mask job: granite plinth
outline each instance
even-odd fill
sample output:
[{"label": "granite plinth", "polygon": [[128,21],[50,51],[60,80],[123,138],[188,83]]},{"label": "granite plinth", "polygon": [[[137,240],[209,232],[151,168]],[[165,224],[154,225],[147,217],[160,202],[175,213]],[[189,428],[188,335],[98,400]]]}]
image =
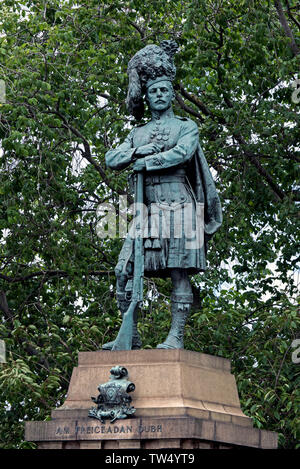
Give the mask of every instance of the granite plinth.
[{"label": "granite plinth", "polygon": [[[47,422],[26,422],[25,440],[38,442],[38,448],[143,448],[147,449],[164,448],[231,448],[236,447],[277,448],[277,434],[253,428],[252,420],[242,412],[234,376],[230,372],[230,361],[226,359],[181,349],[173,350],[151,350],[80,352],[77,366],[73,371],[66,400],[62,407],[52,411],[52,420]],[[132,405],[137,409],[133,417],[111,423],[107,420],[104,425],[99,420],[87,418],[88,410],[93,404],[90,398],[97,394],[98,385],[107,381],[110,369],[117,364],[127,367],[130,380],[135,383],[136,389],[132,395]]]}]

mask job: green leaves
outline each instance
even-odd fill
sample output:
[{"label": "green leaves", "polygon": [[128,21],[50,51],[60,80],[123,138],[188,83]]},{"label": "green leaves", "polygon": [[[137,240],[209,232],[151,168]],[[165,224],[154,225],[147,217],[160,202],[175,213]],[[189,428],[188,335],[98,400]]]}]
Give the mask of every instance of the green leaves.
[{"label": "green leaves", "polygon": [[[296,177],[299,158],[299,133],[297,105],[291,101],[292,83],[299,67],[299,57],[292,57],[289,40],[285,35],[273,6],[267,2],[154,1],[149,3],[121,1],[91,2],[83,6],[73,1],[51,1],[42,9],[37,2],[23,2],[28,9],[20,8],[20,2],[5,0],[1,3],[0,22],[1,79],[5,79],[7,103],[0,105],[0,201],[1,259],[0,286],[7,303],[1,302],[0,338],[5,339],[9,359],[0,369],[0,444],[2,448],[25,447],[23,420],[48,419],[51,409],[63,402],[79,350],[99,350],[102,344],[115,337],[121,321],[114,295],[115,279],[113,273],[122,244],[120,239],[99,240],[96,230],[98,203],[110,200],[118,210],[118,195],[127,192],[127,171],[115,173],[105,169],[104,152],[124,139],[133,123],[125,109],[128,60],[145,44],[173,38],[179,42],[180,50],[176,57],[178,92],[189,106],[200,115],[199,124],[200,140],[217,184],[224,208],[224,224],[210,243],[207,272],[192,278],[198,299],[186,328],[186,348],[230,358],[238,384],[243,410],[253,418],[256,426],[280,432],[280,447],[294,447],[299,439],[297,423],[299,404],[299,365],[292,364],[290,347],[299,329],[295,281],[298,214]],[[170,322],[170,281],[156,279],[145,282],[145,297],[149,289],[155,293],[145,303],[139,326],[145,348],[154,347],[166,337]],[[298,41],[296,24],[287,16],[291,28]],[[190,117],[176,102],[175,113]],[[298,3],[290,0],[289,4],[293,9]]]}]

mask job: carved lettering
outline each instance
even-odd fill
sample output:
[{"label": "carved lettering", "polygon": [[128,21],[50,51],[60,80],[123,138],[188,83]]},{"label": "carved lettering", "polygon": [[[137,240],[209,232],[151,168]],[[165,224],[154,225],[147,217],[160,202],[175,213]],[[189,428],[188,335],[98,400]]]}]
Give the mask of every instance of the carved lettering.
[{"label": "carved lettering", "polygon": [[160,425],[156,425],[158,426],[152,425],[144,426],[140,425],[138,428],[138,432],[141,433],[145,432],[146,433],[153,433],[162,432],[162,426]]},{"label": "carved lettering", "polygon": [[[96,434],[114,434],[131,433],[135,432],[140,433],[162,433],[162,425],[138,425],[136,428],[131,425],[123,426],[109,425],[94,426],[76,425],[75,428],[75,434],[87,435]],[[70,428],[66,426],[67,427],[62,427],[58,426],[55,431],[55,435],[70,435]]]},{"label": "carved lettering", "polygon": [[70,432],[69,427],[63,427],[65,428],[57,427],[55,434],[58,435],[69,434]]}]

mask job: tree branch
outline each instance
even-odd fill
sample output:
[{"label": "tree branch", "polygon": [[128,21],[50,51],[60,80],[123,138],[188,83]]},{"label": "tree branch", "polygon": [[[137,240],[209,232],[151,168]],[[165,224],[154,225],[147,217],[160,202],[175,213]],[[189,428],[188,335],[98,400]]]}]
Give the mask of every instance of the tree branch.
[{"label": "tree branch", "polygon": [[244,147],[248,145],[247,144],[247,143],[244,139],[240,134],[236,134],[234,133],[233,135],[236,139],[244,148],[243,149],[244,154],[248,157],[249,161],[256,167],[259,173],[268,183],[277,197],[278,200],[282,200],[285,198],[285,194],[280,188],[274,181],[273,179],[266,169],[262,166],[257,157],[252,151],[251,151]]},{"label": "tree branch", "polygon": [[296,42],[293,33],[289,26],[285,16],[284,13],[280,0],[274,0],[274,4],[282,27],[287,37],[289,37],[291,42],[290,41],[290,46],[293,53],[296,57],[300,52],[300,50]]},{"label": "tree branch", "polygon": [[[196,105],[204,115],[214,118],[221,119],[223,119],[217,116],[205,106],[203,102],[195,95],[186,91],[181,83],[177,85],[174,88],[180,90],[181,95],[192,103]],[[225,123],[225,119],[224,121],[221,123]],[[199,117],[203,120],[201,116]]]},{"label": "tree branch", "polygon": [[63,127],[69,130],[76,136],[81,139],[84,147],[84,151],[81,150],[82,155],[88,162],[92,164],[101,176],[102,180],[104,181],[107,186],[114,190],[120,195],[127,195],[125,191],[123,191],[111,187],[110,182],[105,172],[101,166],[94,158],[91,153],[89,142],[87,140],[81,133],[80,131],[70,124],[62,114],[57,110],[46,111],[48,114],[52,114],[56,115],[61,119],[63,123]]},{"label": "tree branch", "polygon": [[[284,192],[280,188],[275,182],[271,176],[265,168],[261,164],[256,154],[246,148],[247,147],[247,143],[240,133],[233,132],[232,134],[235,139],[239,142],[245,155],[251,163],[255,166],[259,173],[266,181],[272,189],[277,199],[278,200],[282,200],[285,196]],[[200,99],[196,96],[186,91],[180,83],[178,86],[182,95],[195,104],[205,115],[217,120],[221,125],[226,125],[226,121],[222,116],[218,116],[208,109]],[[228,97],[224,95],[224,100],[226,104],[229,108],[234,108],[233,104]],[[185,105],[185,110],[190,113],[189,107]],[[181,104],[179,100],[179,104]]]},{"label": "tree branch", "polygon": [[81,139],[83,143],[84,149],[85,150],[83,154],[86,159],[92,164],[99,173],[104,181],[106,182],[108,181],[105,173],[103,169],[99,164],[93,157],[91,153],[90,146],[88,142],[84,136],[79,132],[79,130],[72,126],[60,112],[56,110],[51,110],[53,111],[48,111],[52,114],[54,114],[58,116],[63,122],[64,127],[70,130],[75,135]]},{"label": "tree branch", "polygon": [[289,4],[289,1],[287,0],[285,0],[285,4],[287,8],[287,12],[289,17],[295,24],[298,28],[300,31],[300,24],[292,14],[291,12],[291,8]]},{"label": "tree branch", "polygon": [[145,35],[144,29],[139,26],[139,25],[127,18],[128,23],[136,29],[139,33],[142,39],[144,39]]},{"label": "tree branch", "polygon": [[202,116],[197,112],[189,106],[186,105],[180,96],[176,93],[175,96],[177,101],[182,109],[200,120],[200,122],[203,122],[204,120]]},{"label": "tree branch", "polygon": [[13,316],[9,308],[5,292],[1,290],[0,295],[0,309],[4,314],[8,321],[9,320],[12,324],[13,320]]},{"label": "tree branch", "polygon": [[[40,271],[34,272],[25,276],[20,276],[14,277],[5,275],[0,273],[0,278],[10,283],[15,283],[24,282],[36,277],[44,276],[49,278],[54,277],[67,277],[71,275],[68,272],[60,270],[51,270],[47,271]],[[114,275],[114,270],[105,270],[93,271],[93,270],[85,273],[84,275],[96,276],[109,275]],[[2,309],[0,304],[0,309]]]}]

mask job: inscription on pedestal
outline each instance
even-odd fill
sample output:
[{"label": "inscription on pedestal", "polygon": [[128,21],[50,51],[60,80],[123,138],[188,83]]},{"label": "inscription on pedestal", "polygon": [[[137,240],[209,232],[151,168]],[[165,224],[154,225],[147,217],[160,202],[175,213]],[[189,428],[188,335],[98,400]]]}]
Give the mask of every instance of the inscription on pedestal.
[{"label": "inscription on pedestal", "polygon": [[87,426],[76,427],[75,432],[77,433],[86,434],[99,433],[106,434],[139,433],[139,434],[144,433],[162,433],[162,425],[153,425],[145,426],[139,425],[133,429],[133,426],[127,425],[116,426],[112,425],[108,426],[103,426],[105,425],[100,426],[96,425],[96,426]]},{"label": "inscription on pedestal", "polygon": [[54,429],[54,436],[57,438],[68,438],[73,437],[76,439],[87,439],[100,436],[100,434],[103,439],[103,436],[122,435],[126,434],[131,436],[133,435],[158,434],[162,434],[163,430],[163,425],[142,425],[137,422],[133,423],[124,425],[99,425],[77,424],[70,426],[57,425]]},{"label": "inscription on pedestal", "polygon": [[[180,440],[187,440],[217,444],[234,445],[245,447],[272,449],[277,447],[277,437],[275,433],[256,429],[248,426],[241,426],[231,423],[199,419],[191,417],[175,417],[155,418],[143,417],[129,419],[129,421],[116,424],[106,423],[102,425],[99,421],[91,422],[90,418],[80,419],[59,419],[55,421],[33,422],[26,422],[26,440],[29,441],[68,444],[99,445],[104,449],[122,447],[131,448],[133,444],[147,448],[180,447]],[[170,443],[174,446],[162,446]],[[105,446],[109,444],[118,446]]]}]

